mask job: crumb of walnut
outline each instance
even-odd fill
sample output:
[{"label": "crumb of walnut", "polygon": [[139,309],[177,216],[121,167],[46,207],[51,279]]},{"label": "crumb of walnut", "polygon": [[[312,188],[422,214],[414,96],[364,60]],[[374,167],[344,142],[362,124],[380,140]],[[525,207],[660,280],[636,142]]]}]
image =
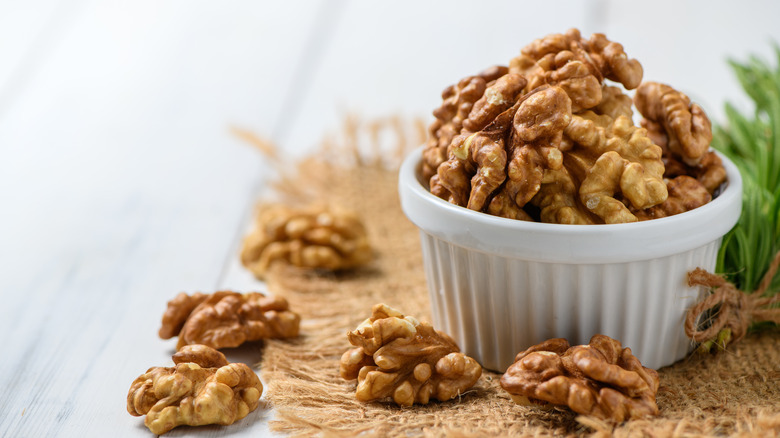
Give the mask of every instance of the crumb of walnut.
[{"label": "crumb of walnut", "polygon": [[390,398],[399,406],[410,406],[415,403],[427,404],[431,398],[446,401],[462,393],[475,384],[481,375],[481,366],[473,359],[459,352],[459,348],[449,336],[433,329],[431,325],[417,320],[383,304],[376,304],[372,310],[372,316],[347,335],[350,343],[356,347],[345,352],[340,360],[340,375],[347,380],[358,379],[356,398],[361,401],[372,401]]},{"label": "crumb of walnut", "polygon": [[242,264],[255,274],[261,280],[274,262],[282,262],[303,268],[337,270],[350,269],[369,262],[373,256],[364,225],[355,213],[340,209],[317,206],[299,209],[281,205],[270,205],[261,210],[257,216],[255,230],[244,239],[241,255]]},{"label": "crumb of walnut", "polygon": [[180,425],[200,426],[210,424],[229,425],[243,418],[257,408],[264,387],[255,372],[244,363],[229,363],[222,353],[203,345],[191,345],[185,347],[173,356],[175,367],[152,367],[133,382],[128,392],[127,401],[127,411],[134,416],[146,415],[144,422],[151,432],[158,435],[163,434]]},{"label": "crumb of walnut", "polygon": [[[231,291],[220,291],[209,295],[197,293],[192,296],[182,293],[169,302],[159,332],[160,338],[167,339],[178,335],[178,349],[191,344],[202,344],[214,348],[223,348],[236,347],[246,342],[270,338],[286,338],[297,337],[299,330],[300,316],[290,310],[287,301],[281,297],[270,297],[258,292],[243,294]],[[198,302],[194,307],[192,302]]]},{"label": "crumb of walnut", "polygon": [[588,344],[571,347],[565,339],[557,338],[532,347],[518,354],[514,362],[500,380],[501,387],[509,392],[515,402],[522,405],[537,404],[549,404],[568,407],[575,412],[617,422],[659,414],[655,396],[659,386],[659,377],[655,370],[644,368],[629,348],[623,348],[619,341],[603,335],[595,335]]}]

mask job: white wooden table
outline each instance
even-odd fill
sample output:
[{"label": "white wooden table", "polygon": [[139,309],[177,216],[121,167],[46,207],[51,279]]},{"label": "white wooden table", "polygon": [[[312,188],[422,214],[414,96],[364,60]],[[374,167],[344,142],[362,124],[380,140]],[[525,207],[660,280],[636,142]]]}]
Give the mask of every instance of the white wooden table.
[{"label": "white wooden table", "polygon": [[[645,78],[670,83],[701,103],[715,120],[722,119],[725,98],[749,108],[724,60],[728,56],[745,59],[748,53],[771,54],[770,40],[780,41],[780,4],[775,2],[675,1],[644,3],[613,1],[563,2],[384,2],[307,0],[293,2],[195,1],[0,0],[0,367],[0,437],[150,436],[141,419],[127,414],[124,400],[131,381],[150,366],[168,365],[176,340],[161,341],[156,334],[166,302],[178,292],[264,289],[238,265],[237,252],[255,201],[274,172],[256,151],[230,135],[229,126],[240,126],[272,139],[294,158],[313,150],[326,130],[337,130],[343,115],[354,110],[369,118],[388,115],[427,116],[439,103],[439,91],[457,79],[497,63],[505,63],[531,39],[577,26],[586,34],[602,30],[645,65]],[[271,410],[262,407],[231,427],[177,428],[167,436],[255,436],[267,434]],[[262,348],[255,346],[229,352],[229,358],[252,364],[260,360]]]}]

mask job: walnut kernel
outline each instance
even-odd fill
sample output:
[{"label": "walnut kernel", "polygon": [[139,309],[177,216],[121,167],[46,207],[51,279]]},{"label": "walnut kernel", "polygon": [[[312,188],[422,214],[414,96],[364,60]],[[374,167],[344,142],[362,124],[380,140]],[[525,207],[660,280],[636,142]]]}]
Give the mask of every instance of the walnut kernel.
[{"label": "walnut kernel", "polygon": [[475,384],[482,372],[481,366],[473,359],[461,353],[453,340],[445,334],[437,331],[428,323],[422,323],[410,316],[406,316],[382,303],[373,307],[372,316],[347,335],[350,343],[356,347],[345,352],[340,361],[340,375],[347,380],[358,379],[356,398],[364,402],[392,398],[395,403],[401,406],[410,406],[415,403],[427,404],[431,398],[446,401],[462,393]]},{"label": "walnut kernel", "polygon": [[243,363],[229,363],[221,353],[209,347],[200,345],[191,345],[185,347],[173,356],[175,367],[153,367],[133,381],[127,396],[127,411],[134,416],[146,415],[144,422],[151,432],[158,435],[163,434],[180,425],[200,426],[210,424],[229,425],[243,418],[257,408],[263,389],[262,384],[253,370]]},{"label": "walnut kernel", "polygon": [[165,340],[178,335],[177,349],[192,344],[202,344],[216,349],[223,348],[236,347],[246,342],[270,338],[289,338],[298,336],[300,319],[299,315],[289,310],[288,302],[282,297],[270,297],[258,292],[242,294],[230,291],[220,291],[209,295],[199,293],[189,296],[183,292],[169,302],[158,335]]},{"label": "walnut kernel", "polygon": [[260,211],[257,217],[255,230],[244,239],[241,255],[241,262],[259,278],[263,278],[272,264],[279,261],[303,268],[337,270],[348,269],[367,263],[373,257],[364,225],[354,213],[341,209],[313,206],[302,210],[281,205],[271,205]]},{"label": "walnut kernel", "polygon": [[659,385],[659,377],[655,370],[644,368],[629,348],[623,348],[619,341],[603,335],[595,335],[588,344],[571,347],[565,339],[557,338],[532,347],[518,354],[515,361],[501,378],[500,383],[517,404],[527,404],[567,406],[574,412],[616,422],[658,414],[656,395]]}]

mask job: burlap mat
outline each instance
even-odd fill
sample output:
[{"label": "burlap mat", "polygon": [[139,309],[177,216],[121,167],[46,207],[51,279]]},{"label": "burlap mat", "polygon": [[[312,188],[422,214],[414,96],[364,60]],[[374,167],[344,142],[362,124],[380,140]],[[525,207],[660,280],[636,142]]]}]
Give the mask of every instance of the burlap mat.
[{"label": "burlap mat", "polygon": [[[632,421],[616,426],[566,411],[548,411],[515,405],[497,383],[501,375],[486,371],[475,387],[455,400],[402,409],[391,403],[361,403],[354,398],[356,383],[339,378],[339,358],[350,346],[344,334],[370,315],[372,305],[382,302],[426,321],[431,319],[418,232],[400,211],[395,164],[408,145],[416,142],[399,142],[393,153],[381,152],[382,160],[367,160],[352,152],[348,160],[333,148],[299,164],[297,172],[283,177],[276,191],[287,201],[324,202],[348,207],[363,215],[377,257],[368,267],[342,274],[313,273],[276,265],[268,279],[269,291],[286,297],[303,318],[301,338],[291,341],[268,340],[260,367],[267,386],[266,395],[276,414],[271,429],[297,436],[505,436],[573,435],[584,434],[627,436],[698,436],[702,435],[779,436],[780,428],[780,332],[773,330],[751,335],[718,355],[694,356],[659,370],[661,385],[656,399],[661,412],[658,418]],[[349,151],[358,150],[359,140],[353,134],[343,141]]]}]

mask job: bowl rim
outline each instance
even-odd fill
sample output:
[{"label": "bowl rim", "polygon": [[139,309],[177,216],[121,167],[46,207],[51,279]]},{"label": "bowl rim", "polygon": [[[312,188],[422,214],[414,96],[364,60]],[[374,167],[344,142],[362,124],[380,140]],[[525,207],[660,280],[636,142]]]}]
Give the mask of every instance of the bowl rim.
[{"label": "bowl rim", "polygon": [[716,150],[727,173],[727,183],[719,196],[707,204],[691,211],[668,217],[623,224],[569,225],[522,221],[498,217],[454,205],[432,194],[423,184],[420,175],[424,145],[407,154],[400,168],[398,183],[402,209],[408,218],[423,232],[455,245],[486,253],[491,253],[508,257],[550,262],[583,263],[612,263],[651,259],[689,251],[720,239],[736,224],[742,209],[742,179],[736,166],[726,157]]}]

